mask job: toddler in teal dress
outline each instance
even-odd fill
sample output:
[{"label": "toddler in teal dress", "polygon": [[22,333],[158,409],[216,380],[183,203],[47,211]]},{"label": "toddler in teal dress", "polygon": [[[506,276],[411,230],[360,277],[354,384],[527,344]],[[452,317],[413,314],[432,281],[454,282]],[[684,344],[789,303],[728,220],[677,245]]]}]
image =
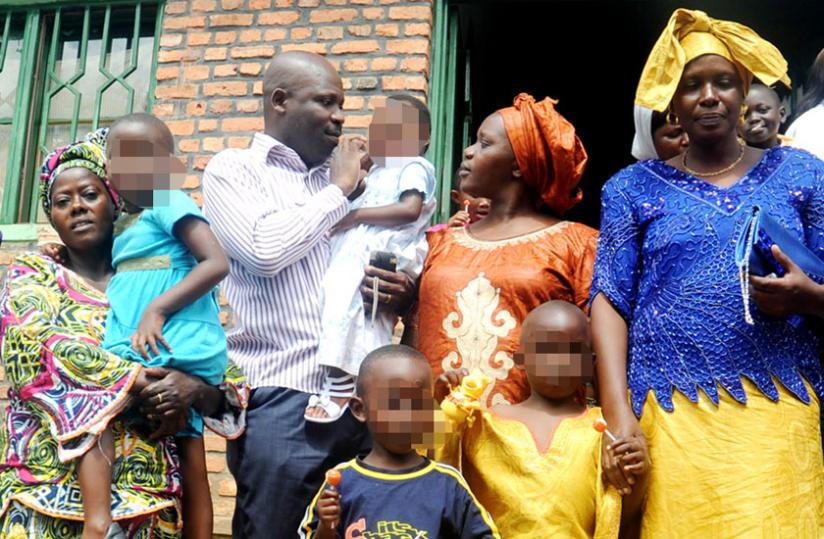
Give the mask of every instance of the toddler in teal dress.
[{"label": "toddler in teal dress", "polygon": [[[168,367],[201,377],[207,384],[218,385],[222,380],[228,361],[226,339],[220,320],[215,286],[229,273],[228,260],[197,206],[186,193],[171,189],[171,173],[182,166],[173,158],[174,140],[165,123],[147,114],[134,114],[118,119],[109,131],[107,145],[109,179],[123,201],[121,215],[115,224],[112,264],[116,271],[107,289],[110,308],[103,347],[115,355],[141,363],[148,367]],[[183,515],[186,537],[212,537],[211,497],[206,473],[202,416],[191,407],[189,421],[176,435],[182,462],[183,488]],[[93,488],[108,489],[111,483],[109,460],[104,458]],[[156,426],[163,418],[148,417]],[[158,406],[164,397],[161,392],[156,398]]]}]

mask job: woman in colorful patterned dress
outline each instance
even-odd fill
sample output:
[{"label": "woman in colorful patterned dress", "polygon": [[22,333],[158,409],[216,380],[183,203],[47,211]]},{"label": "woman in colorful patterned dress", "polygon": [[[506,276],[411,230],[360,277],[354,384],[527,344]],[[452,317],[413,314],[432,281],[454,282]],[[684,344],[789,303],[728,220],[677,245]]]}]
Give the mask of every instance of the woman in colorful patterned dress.
[{"label": "woman in colorful patterned dress", "polygon": [[[824,312],[816,284],[774,250],[789,274],[779,279],[753,278],[753,325],[746,324],[734,251],[753,205],[758,205],[824,259],[824,164],[805,151],[784,147],[761,150],[748,147],[736,137],[744,95],[754,75],[764,83],[789,82],[786,63],[777,49],[738,23],[711,19],[703,12],[678,9],[653,49],[639,85],[635,103],[659,111],[669,110],[689,134],[688,151],[668,161],[645,160],[626,168],[610,179],[603,189],[601,233],[592,288],[592,317],[602,409],[612,432],[619,437],[635,436],[646,443],[652,464],[641,537],[824,537],[824,474],[819,423],[819,400],[824,390],[816,337],[809,324],[812,315]],[[604,449],[604,465],[608,480],[626,493],[633,480]],[[778,308],[790,306],[791,317]]]},{"label": "woman in colorful patterned dress", "polygon": [[[223,415],[207,421],[209,425],[230,438],[242,432],[246,390],[241,380],[229,372],[222,391],[172,369],[147,369],[106,352],[99,346],[107,313],[105,288],[112,275],[111,254],[113,223],[116,216],[117,196],[106,180],[101,140],[93,136],[65,148],[51,165],[58,170],[40,192],[48,217],[65,245],[68,256],[62,265],[47,257],[31,254],[18,257],[9,268],[0,308],[3,369],[11,386],[4,424],[0,430],[0,538],[68,539],[81,537],[84,511],[76,470],[76,458],[90,450],[98,450],[97,438],[110,424],[115,444],[111,498],[113,517],[127,537],[148,538],[179,537],[181,477],[173,438],[151,436],[172,433],[186,420],[186,410],[194,403],[205,415]],[[153,434],[118,419],[117,414],[139,398],[146,416],[160,427]]]},{"label": "woman in colorful patterned dress", "polygon": [[513,355],[518,346],[521,323],[530,311],[551,299],[565,300],[582,308],[586,307],[595,252],[596,231],[584,225],[562,220],[559,216],[580,201],[582,196],[578,184],[588,157],[571,124],[554,109],[555,101],[547,98],[537,103],[530,95],[519,94],[512,105],[487,117],[479,128],[477,142],[465,149],[460,171],[462,189],[471,195],[491,199],[491,210],[485,218],[466,227],[442,229],[429,235],[430,249],[421,279],[419,297],[418,348],[429,360],[435,377],[448,370],[466,369],[483,372],[494,380],[483,397],[484,406],[520,402],[530,395],[524,369],[513,362]]}]

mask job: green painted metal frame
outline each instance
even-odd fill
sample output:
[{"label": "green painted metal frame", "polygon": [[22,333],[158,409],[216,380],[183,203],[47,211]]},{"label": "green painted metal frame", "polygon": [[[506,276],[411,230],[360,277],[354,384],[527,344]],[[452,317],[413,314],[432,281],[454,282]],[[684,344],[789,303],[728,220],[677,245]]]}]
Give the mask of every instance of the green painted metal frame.
[{"label": "green painted metal frame", "polygon": [[[31,106],[34,83],[34,73],[37,50],[37,40],[40,22],[40,10],[28,10],[25,15],[23,38],[23,48],[21,56],[21,66],[16,93],[16,97],[14,113],[11,124],[17,128],[27,123]],[[12,137],[9,144],[6,177],[6,186],[0,210],[0,223],[11,223],[16,221],[18,217],[17,213],[18,203],[22,186],[23,166],[26,149],[25,137]]]},{"label": "green painted metal frame", "polygon": [[99,125],[103,94],[117,82],[126,89],[128,97],[128,112],[133,113],[134,95],[135,89],[124,80],[137,69],[138,61],[140,31],[142,12],[142,3],[138,2],[135,6],[135,19],[132,38],[132,49],[129,63],[119,75],[113,74],[106,66],[107,53],[105,53],[109,40],[111,13],[111,5],[106,6],[101,42],[103,47],[100,57],[98,70],[110,80],[98,88],[95,97],[95,105],[92,122],[92,130],[97,129]]},{"label": "green painted metal frame", "polygon": [[432,120],[432,136],[430,158],[435,166],[437,177],[437,201],[436,218],[438,222],[446,222],[450,215],[450,195],[452,180],[455,168],[455,103],[457,72],[458,20],[456,8],[447,0],[434,0],[434,21],[429,103]]}]

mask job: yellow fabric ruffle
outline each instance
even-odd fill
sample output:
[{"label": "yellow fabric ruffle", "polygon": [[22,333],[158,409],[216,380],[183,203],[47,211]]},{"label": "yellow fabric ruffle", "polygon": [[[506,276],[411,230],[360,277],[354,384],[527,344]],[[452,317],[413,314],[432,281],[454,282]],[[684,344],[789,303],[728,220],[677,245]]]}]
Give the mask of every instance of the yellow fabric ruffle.
[{"label": "yellow fabric ruffle", "polygon": [[592,408],[580,416],[564,419],[558,426],[547,451],[539,451],[530,430],[520,421],[500,417],[489,411],[475,411],[474,421],[465,425],[457,435],[449,438],[446,445],[438,455],[439,459],[460,468],[474,494],[492,516],[502,536],[509,539],[561,538],[570,539],[618,539],[621,518],[621,497],[613,487],[606,487],[601,478],[601,436],[593,427],[593,421],[601,416],[600,408]]},{"label": "yellow fabric ruffle", "polygon": [[662,112],[666,110],[675,93],[686,63],[704,54],[718,54],[732,61],[743,74],[745,94],[753,75],[768,86],[780,81],[789,87],[791,82],[787,72],[788,64],[778,49],[749,28],[736,22],[713,19],[703,12],[697,10],[677,9],[654,46],[643,69],[636,94],[635,104]]},{"label": "yellow fabric ruffle", "polygon": [[647,499],[642,526],[642,538],[763,539],[789,538],[808,539],[824,537],[824,465],[822,458],[818,401],[808,386],[813,402],[807,406],[778,384],[781,400],[772,403],[751,382],[743,380],[749,403],[741,405],[722,390],[718,408],[701,392],[698,404],[676,391],[673,396],[674,412],[668,413],[660,407],[651,392],[642,413],[641,424],[647,438],[652,464]]}]

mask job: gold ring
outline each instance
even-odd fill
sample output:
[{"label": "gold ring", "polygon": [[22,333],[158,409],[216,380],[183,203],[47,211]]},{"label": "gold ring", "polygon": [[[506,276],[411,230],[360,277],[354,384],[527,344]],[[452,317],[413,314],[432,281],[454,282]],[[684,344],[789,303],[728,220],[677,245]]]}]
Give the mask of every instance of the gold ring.
[{"label": "gold ring", "polygon": [[157,394],[157,404],[161,404],[163,400],[162,398],[162,394]]}]

